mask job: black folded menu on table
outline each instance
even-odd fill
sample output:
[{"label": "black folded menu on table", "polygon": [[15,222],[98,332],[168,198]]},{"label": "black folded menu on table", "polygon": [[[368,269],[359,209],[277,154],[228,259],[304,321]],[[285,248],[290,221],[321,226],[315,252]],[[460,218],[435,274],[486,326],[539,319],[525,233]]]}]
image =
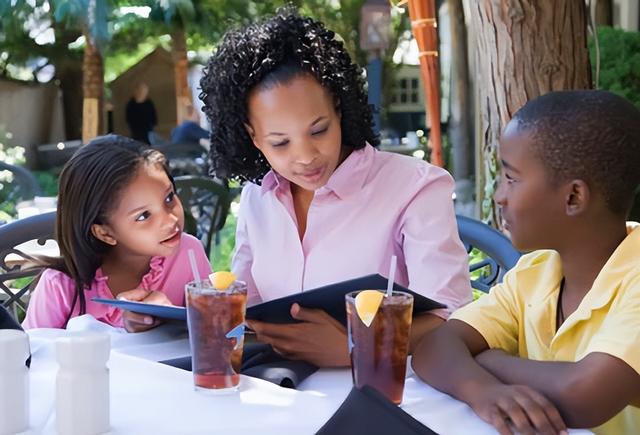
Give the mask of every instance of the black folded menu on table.
[{"label": "black folded menu on table", "polygon": [[[375,274],[336,283],[258,304],[247,308],[246,319],[257,320],[273,323],[292,323],[297,321],[290,316],[290,308],[293,303],[298,303],[301,307],[322,309],[346,326],[345,295],[353,291],[372,289],[386,290],[387,279],[379,274]],[[95,298],[92,301],[116,306],[122,309],[163,318],[181,320],[186,320],[186,309],[183,307],[163,306],[123,300]],[[439,308],[446,308],[444,305],[394,283],[394,290],[407,292],[413,295],[414,299],[413,311],[414,315]]]},{"label": "black folded menu on table", "polygon": [[435,432],[412,417],[373,388],[366,386],[361,389],[353,388],[347,398],[336,412],[315,435],[349,435],[356,434],[379,435],[437,435]]},{"label": "black folded menu on table", "polygon": [[[243,353],[241,373],[248,376],[262,379],[283,387],[296,389],[300,382],[301,382],[316,371],[317,367],[309,363],[298,360],[290,360],[276,353],[270,345],[262,343],[245,343]],[[161,361],[161,363],[185,370],[192,371],[192,360],[191,356],[187,356]]]}]

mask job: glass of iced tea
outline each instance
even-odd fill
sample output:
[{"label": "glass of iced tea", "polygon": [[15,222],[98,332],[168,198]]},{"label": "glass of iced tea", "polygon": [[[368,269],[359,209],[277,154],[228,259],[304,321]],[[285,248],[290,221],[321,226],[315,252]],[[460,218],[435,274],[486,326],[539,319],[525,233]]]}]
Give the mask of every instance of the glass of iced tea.
[{"label": "glass of iced tea", "polygon": [[247,296],[247,287],[245,283],[240,281],[235,281],[225,290],[214,289],[210,281],[190,282],[186,286],[187,316],[195,389],[213,393],[236,391],[240,380],[240,371],[244,340],[243,335]]},{"label": "glass of iced tea", "polygon": [[395,404],[400,404],[402,400],[406,373],[406,365],[409,347],[409,338],[412,318],[413,296],[405,292],[393,291],[391,295],[382,297],[378,308],[363,319],[362,314],[358,314],[356,307],[356,298],[359,292],[353,292],[346,295],[346,305],[348,324],[348,339],[354,385],[359,388],[368,385],[378,390]]}]

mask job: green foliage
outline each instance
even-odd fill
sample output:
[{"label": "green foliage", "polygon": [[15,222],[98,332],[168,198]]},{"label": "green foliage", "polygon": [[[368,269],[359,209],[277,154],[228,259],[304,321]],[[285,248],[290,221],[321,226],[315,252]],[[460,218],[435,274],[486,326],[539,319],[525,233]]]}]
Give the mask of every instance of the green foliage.
[{"label": "green foliage", "polygon": [[497,150],[488,148],[484,152],[484,170],[486,179],[484,186],[484,193],[481,208],[482,220],[487,223],[495,226],[497,225],[496,208],[494,207],[493,198],[498,186],[499,167],[497,155]]},{"label": "green foliage", "polygon": [[184,27],[186,23],[193,20],[196,14],[194,5],[191,0],[157,0],[152,2],[151,6],[152,10],[150,16],[151,19],[163,21],[168,25],[177,25]]},{"label": "green foliage", "polygon": [[119,50],[112,50],[115,52],[104,59],[105,83],[109,83],[117,78],[121,74],[133,66],[154,50],[158,46],[161,41],[159,38],[154,38],[150,37],[137,44],[135,49],[129,51]]},{"label": "green foliage", "polygon": [[[96,46],[103,50],[105,45],[110,40],[110,34],[108,30],[108,22],[112,13],[113,4],[111,0],[103,0],[92,2],[88,0],[59,0],[55,2],[54,18],[56,22],[63,23],[69,27],[86,29],[91,38]],[[93,6],[92,10],[89,9]]]},{"label": "green foliage", "polygon": [[[0,221],[6,221],[17,217],[15,199],[11,193],[12,191],[13,175],[8,171],[0,171]],[[0,161],[13,165],[22,165],[25,163],[24,148],[12,145],[12,136],[3,125],[0,125]],[[43,195],[50,196],[56,196],[58,191],[57,182],[57,175],[44,171],[34,173],[43,191]]]},{"label": "green foliage", "polygon": [[[638,107],[640,107],[640,32],[630,32],[601,25],[598,29],[598,39],[600,55],[600,72],[598,88],[608,90],[628,99]],[[636,196],[630,215],[630,220],[640,220],[640,188]],[[596,52],[594,39],[590,37],[589,42],[590,56],[594,80],[596,75]]]},{"label": "green foliage", "polygon": [[224,226],[218,235],[219,243],[214,245],[211,255],[212,259],[212,266],[214,271],[231,270],[231,260],[235,244],[235,237],[237,221],[237,212],[239,205],[240,198],[239,193],[241,191],[240,184],[236,181],[231,181],[229,186],[233,192],[238,192],[238,194],[233,200]]},{"label": "green foliage", "polygon": [[220,243],[214,245],[211,256],[212,258],[212,266],[214,271],[227,271],[231,269],[231,261],[232,255],[235,245],[235,234],[237,219],[233,213],[229,213],[225,225],[219,234]]},{"label": "green foliage", "polygon": [[[626,98],[640,108],[640,32],[630,32],[606,26],[602,26],[597,29],[600,57],[600,72],[598,88],[608,90]],[[596,52],[594,39],[590,37],[589,44],[590,56],[594,80],[596,75]]]},{"label": "green foliage", "polygon": [[58,196],[58,171],[35,171],[33,172],[37,179],[42,191],[43,196]]},{"label": "green foliage", "polygon": [[[4,171],[0,170],[0,221],[6,221],[12,218],[15,214],[15,203],[11,200],[13,177],[12,173],[8,171]],[[24,163],[24,148],[18,147],[12,145],[12,135],[6,131],[6,127],[0,124],[0,161],[13,165],[20,165]]]},{"label": "green foliage", "polygon": [[[486,254],[479,250],[474,247],[468,256],[469,266],[480,262],[486,259]],[[488,275],[491,271],[489,266],[478,269],[470,273],[470,277],[472,280],[476,280]],[[486,293],[476,289],[472,289],[473,299],[474,301]]]},{"label": "green foliage", "polygon": [[[89,0],[13,0],[8,2],[0,0],[0,75],[29,80],[37,80],[37,71],[48,65],[62,66],[71,59],[82,60],[83,44],[73,44],[86,28],[101,48],[105,62],[105,74],[107,83],[161,44],[170,49],[170,33],[179,29],[185,30],[188,51],[209,50],[215,46],[225,32],[232,28],[254,21],[257,17],[274,13],[277,8],[289,3],[296,5],[302,13],[323,20],[328,27],[340,35],[354,59],[361,65],[366,65],[366,55],[358,48],[360,8],[365,0],[297,0],[293,2],[282,0],[97,0],[94,19],[90,21],[87,12]],[[55,42],[47,44],[38,44],[30,31],[34,26],[43,29],[50,27],[55,31]],[[151,6],[149,19],[132,13],[121,13],[120,6]]]}]

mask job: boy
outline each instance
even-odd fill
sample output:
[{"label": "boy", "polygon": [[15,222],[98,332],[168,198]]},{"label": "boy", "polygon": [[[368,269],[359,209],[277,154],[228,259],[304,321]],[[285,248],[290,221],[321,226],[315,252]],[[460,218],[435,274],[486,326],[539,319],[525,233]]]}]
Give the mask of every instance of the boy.
[{"label": "boy", "polygon": [[640,433],[640,231],[636,224],[624,225],[640,178],[640,111],[626,100],[606,91],[568,91],[550,93],[525,104],[507,126],[499,143],[503,177],[495,197],[515,246],[522,251],[536,251],[522,257],[517,266],[487,295],[454,313],[448,322],[425,336],[412,360],[415,372],[431,385],[469,404],[480,417],[494,426],[501,433],[563,433],[567,427],[587,427],[599,434]]}]

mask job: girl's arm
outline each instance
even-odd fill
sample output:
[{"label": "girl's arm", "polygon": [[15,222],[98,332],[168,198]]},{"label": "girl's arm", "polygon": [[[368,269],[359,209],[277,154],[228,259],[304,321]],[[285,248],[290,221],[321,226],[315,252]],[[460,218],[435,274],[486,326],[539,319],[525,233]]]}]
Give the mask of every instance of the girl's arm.
[{"label": "girl's arm", "polygon": [[72,279],[62,272],[51,269],[45,269],[40,276],[35,289],[30,292],[30,299],[25,318],[22,324],[24,329],[45,328],[63,328],[72,306],[75,293],[75,285]]}]

